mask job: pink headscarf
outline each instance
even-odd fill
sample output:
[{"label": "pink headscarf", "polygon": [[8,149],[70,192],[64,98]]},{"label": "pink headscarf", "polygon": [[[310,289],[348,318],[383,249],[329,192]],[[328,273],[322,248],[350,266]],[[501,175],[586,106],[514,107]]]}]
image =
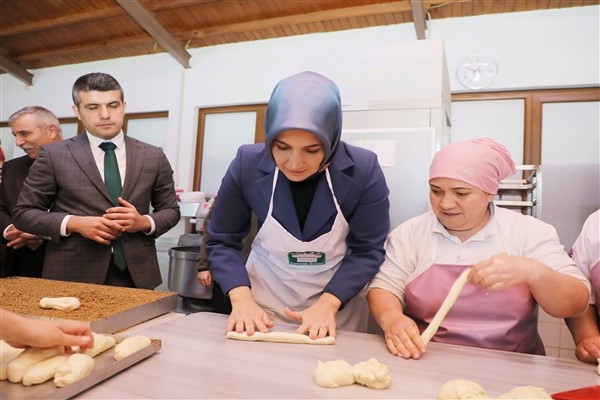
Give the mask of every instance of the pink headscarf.
[{"label": "pink headscarf", "polygon": [[471,140],[452,143],[443,148],[434,156],[430,168],[430,181],[435,178],[447,178],[461,181],[474,186],[490,194],[496,194],[501,180],[516,173],[515,164],[508,150],[501,144],[489,138],[481,138]]}]

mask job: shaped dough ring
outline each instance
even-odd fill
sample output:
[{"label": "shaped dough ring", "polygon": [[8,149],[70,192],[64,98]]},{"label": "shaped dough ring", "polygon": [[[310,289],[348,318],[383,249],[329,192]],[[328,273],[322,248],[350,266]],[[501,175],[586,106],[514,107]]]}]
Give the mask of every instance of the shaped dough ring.
[{"label": "shaped dough ring", "polygon": [[66,310],[74,310],[79,309],[80,305],[80,300],[75,297],[59,297],[55,298],[47,297],[43,297],[39,303],[40,307],[47,309]]},{"label": "shaped dough ring", "polygon": [[91,374],[95,365],[95,360],[90,356],[80,353],[76,353],[68,357],[67,361],[58,368],[54,376],[54,384],[58,387],[63,387],[73,383]]},{"label": "shaped dough ring", "polygon": [[229,331],[225,336],[229,339],[248,341],[260,341],[284,343],[303,344],[326,345],[335,344],[336,339],[332,336],[328,336],[324,338],[311,339],[307,335],[303,334],[284,332],[267,332],[269,333],[256,332],[252,335],[247,335],[247,333],[238,333],[234,331]]},{"label": "shaped dough ring", "polygon": [[148,346],[152,343],[150,338],[144,336],[139,335],[133,336],[127,338],[120,343],[116,345],[114,352],[114,360],[118,361]]}]

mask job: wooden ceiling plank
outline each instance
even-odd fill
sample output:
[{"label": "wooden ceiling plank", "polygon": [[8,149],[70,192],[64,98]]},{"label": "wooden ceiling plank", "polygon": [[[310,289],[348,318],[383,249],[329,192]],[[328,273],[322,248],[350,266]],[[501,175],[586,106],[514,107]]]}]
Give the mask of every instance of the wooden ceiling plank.
[{"label": "wooden ceiling plank", "polygon": [[222,35],[229,33],[236,33],[271,28],[332,20],[361,16],[383,14],[405,11],[411,11],[409,2],[408,0],[394,2],[352,7],[294,15],[264,19],[256,21],[251,21],[221,26],[209,27],[182,33],[188,39]]},{"label": "wooden ceiling plank", "polygon": [[417,39],[422,40],[427,38],[426,32],[427,28],[426,14],[424,4],[422,0],[410,0],[411,9],[412,13],[413,21],[416,33]]},{"label": "wooden ceiling plank", "polygon": [[95,51],[104,48],[118,48],[132,45],[149,44],[155,43],[154,39],[147,35],[140,35],[111,40],[103,40],[83,45],[76,45],[63,47],[47,48],[33,52],[28,52],[24,54],[14,55],[12,57],[19,62],[44,59],[59,56],[66,56],[70,54],[78,54]]},{"label": "wooden ceiling plank", "polygon": [[190,65],[189,61],[191,56],[187,51],[184,46],[179,43],[170,33],[166,28],[162,26],[154,16],[137,0],[114,0],[160,44],[163,48],[181,64],[184,68],[189,69]]},{"label": "wooden ceiling plank", "polygon": [[0,55],[0,70],[4,71],[6,72],[30,86],[33,86],[33,75],[25,69],[9,58],[1,54]]},{"label": "wooden ceiling plank", "polygon": [[93,21],[123,15],[122,9],[115,7],[113,8],[108,8],[81,13],[69,15],[61,17],[41,20],[28,23],[24,23],[14,26],[5,26],[0,25],[0,37],[5,37],[14,35],[40,31],[40,30],[51,29],[63,26],[78,24],[89,21]]}]

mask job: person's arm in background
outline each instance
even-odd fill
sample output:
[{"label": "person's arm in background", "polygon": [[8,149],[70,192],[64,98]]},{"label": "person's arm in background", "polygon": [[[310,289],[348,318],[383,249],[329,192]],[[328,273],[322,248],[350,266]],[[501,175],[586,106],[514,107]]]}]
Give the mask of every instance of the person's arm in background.
[{"label": "person's arm in background", "polygon": [[83,349],[91,348],[94,344],[94,340],[92,332],[88,324],[80,322],[58,320],[32,319],[24,317],[4,309],[0,309],[0,337],[10,345],[17,348],[30,346],[40,348],[44,348],[56,346],[78,346]]},{"label": "person's arm in background", "polygon": [[214,205],[214,201],[211,205],[203,222],[203,235],[202,240],[197,259],[197,263],[196,265],[198,273],[197,278],[200,284],[205,287],[209,287],[212,283],[212,273],[210,270],[210,264],[206,248],[206,243],[208,239],[208,226]]},{"label": "person's arm in background", "polygon": [[597,304],[599,294],[598,287],[600,279],[600,210],[597,210],[586,219],[580,233],[574,243],[571,252],[571,256],[585,276],[591,282],[592,290],[590,302],[586,311],[581,315],[564,319],[576,344],[575,354],[580,361],[595,364],[600,358],[600,324]]},{"label": "person's arm in background", "polygon": [[573,337],[576,347],[575,353],[577,358],[583,362],[594,364],[598,363],[600,358],[600,335],[598,315],[595,305],[589,305],[587,310],[582,315],[565,319],[565,321]]}]

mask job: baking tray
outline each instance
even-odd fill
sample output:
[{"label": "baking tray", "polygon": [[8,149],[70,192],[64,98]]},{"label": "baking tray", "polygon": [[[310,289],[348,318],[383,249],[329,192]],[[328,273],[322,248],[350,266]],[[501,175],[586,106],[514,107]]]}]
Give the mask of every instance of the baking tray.
[{"label": "baking tray", "polygon": [[[108,378],[158,352],[161,347],[161,339],[151,339],[151,345],[146,347],[131,355],[118,361],[114,361],[114,347],[102,353],[94,358],[96,363],[94,369],[91,374],[84,378],[62,388],[57,388],[51,380],[39,385],[25,386],[20,383],[12,383],[8,381],[0,381],[0,398],[9,400],[12,399],[56,399],[61,400],[70,398],[90,388]],[[125,336],[115,336],[118,344],[127,337]]]},{"label": "baking tray", "polygon": [[178,296],[175,292],[173,295],[145,304],[132,308],[123,311],[113,315],[105,319],[100,319],[88,322],[92,331],[98,333],[112,334],[134,326],[166,313],[176,308],[178,299]]},{"label": "baking tray", "polygon": [[[8,299],[0,302],[3,308],[34,318],[68,319],[88,323],[93,332],[112,334],[131,327],[166,313],[176,308],[178,301],[178,296],[176,292],[161,292],[144,289],[129,288],[35,278],[13,277],[0,279],[0,299]],[[61,297],[64,296],[74,296],[80,298],[82,305],[81,309],[73,311],[71,319],[68,313],[42,309],[38,307],[40,297]],[[111,314],[104,312],[92,312],[88,320],[76,315],[87,306],[94,308],[101,308],[107,303],[123,305],[118,310]],[[146,292],[151,293],[147,302],[141,302],[140,296],[145,297]],[[9,298],[19,299],[16,303],[8,302]]]}]

